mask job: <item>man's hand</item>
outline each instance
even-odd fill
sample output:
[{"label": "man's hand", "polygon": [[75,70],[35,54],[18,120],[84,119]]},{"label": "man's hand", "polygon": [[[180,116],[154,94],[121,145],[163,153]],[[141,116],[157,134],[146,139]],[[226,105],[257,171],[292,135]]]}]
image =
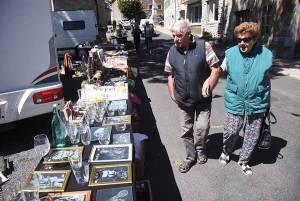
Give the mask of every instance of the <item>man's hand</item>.
[{"label": "man's hand", "polygon": [[210,96],[211,90],[210,92],[209,78],[204,82],[202,89],[202,94],[204,98],[206,98]]}]

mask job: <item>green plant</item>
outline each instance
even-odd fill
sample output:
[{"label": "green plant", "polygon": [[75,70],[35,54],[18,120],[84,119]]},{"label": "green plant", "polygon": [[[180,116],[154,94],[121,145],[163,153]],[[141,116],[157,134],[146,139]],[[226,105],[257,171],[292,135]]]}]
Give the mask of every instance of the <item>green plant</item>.
[{"label": "green plant", "polygon": [[125,18],[130,19],[134,18],[136,15],[140,15],[143,10],[141,2],[138,0],[118,0],[118,6],[120,11],[123,15]]}]

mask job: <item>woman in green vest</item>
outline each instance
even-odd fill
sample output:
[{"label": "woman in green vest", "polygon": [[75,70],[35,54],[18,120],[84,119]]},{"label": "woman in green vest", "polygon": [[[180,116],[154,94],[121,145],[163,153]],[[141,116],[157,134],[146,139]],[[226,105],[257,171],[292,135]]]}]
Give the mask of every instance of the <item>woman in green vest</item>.
[{"label": "woman in green vest", "polygon": [[244,124],[244,138],[242,147],[240,152],[238,164],[241,166],[242,170],[245,175],[252,175],[252,170],[249,164],[250,159],[259,138],[263,116],[268,107],[270,109],[270,96],[271,86],[269,70],[272,64],[272,52],[262,45],[257,43],[260,31],[257,23],[249,22],[244,22],[237,26],[234,31],[234,34],[237,39],[237,45],[229,49],[225,52],[226,56],[221,66],[222,70],[228,73],[224,94],[225,100],[225,114],[223,140],[223,150],[219,160],[221,164],[226,165],[230,160],[229,156],[233,152],[234,146],[238,139],[239,133],[242,129]]}]

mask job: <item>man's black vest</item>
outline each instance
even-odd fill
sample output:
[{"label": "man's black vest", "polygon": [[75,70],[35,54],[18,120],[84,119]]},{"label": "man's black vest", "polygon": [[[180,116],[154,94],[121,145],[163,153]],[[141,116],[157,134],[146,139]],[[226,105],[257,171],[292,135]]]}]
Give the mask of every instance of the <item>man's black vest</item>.
[{"label": "man's black vest", "polygon": [[207,64],[206,57],[205,40],[198,40],[195,42],[190,42],[189,49],[185,52],[178,48],[174,45],[170,48],[169,57],[169,62],[174,70],[175,93],[175,97],[177,101],[183,103],[187,106],[198,104],[209,104],[212,100],[211,96],[205,99],[202,95],[202,87],[204,82],[210,75],[210,69]]}]

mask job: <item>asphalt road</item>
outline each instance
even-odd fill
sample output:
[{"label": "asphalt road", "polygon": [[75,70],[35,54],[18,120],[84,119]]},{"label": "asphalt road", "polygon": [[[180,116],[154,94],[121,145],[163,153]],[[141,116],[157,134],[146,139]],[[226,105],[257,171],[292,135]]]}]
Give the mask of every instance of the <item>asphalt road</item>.
[{"label": "asphalt road", "polygon": [[[207,163],[203,165],[196,164],[188,173],[183,174],[179,173],[178,168],[183,155],[183,150],[180,135],[180,127],[177,107],[170,98],[167,86],[167,77],[164,71],[164,64],[166,55],[173,42],[171,36],[161,33],[153,40],[154,48],[152,56],[147,54],[142,40],[140,53],[130,50],[130,62],[132,66],[138,68],[139,75],[136,79],[135,91],[142,102],[138,110],[141,116],[139,126],[140,132],[149,136],[146,146],[145,176],[137,180],[150,180],[154,201],[171,201],[228,200],[232,201],[239,200],[299,200],[300,192],[300,176],[299,169],[300,150],[299,146],[300,116],[300,93],[299,89],[300,81],[282,74],[274,73],[272,77],[272,109],[279,122],[272,126],[272,147],[268,150],[256,150],[252,157],[251,164],[254,174],[250,178],[244,175],[237,163],[242,141],[241,136],[236,147],[235,155],[227,166],[220,165],[218,160],[222,147],[222,137],[224,113],[224,103],[223,92],[226,81],[224,77],[220,78],[218,84],[213,93],[213,104],[210,131],[207,144],[207,154],[209,159]],[[33,152],[33,136],[40,133],[47,133],[51,139],[50,122],[53,114],[47,114],[20,121],[14,124],[14,129],[0,133],[0,155],[9,157],[13,168],[9,175],[10,181],[4,185],[4,190],[7,195],[16,180],[24,182],[28,174],[35,166],[38,161]],[[77,93],[75,89],[81,82],[77,80],[72,83],[64,83],[66,99],[74,99]],[[214,46],[221,61],[224,56],[223,51],[220,47]]]}]

